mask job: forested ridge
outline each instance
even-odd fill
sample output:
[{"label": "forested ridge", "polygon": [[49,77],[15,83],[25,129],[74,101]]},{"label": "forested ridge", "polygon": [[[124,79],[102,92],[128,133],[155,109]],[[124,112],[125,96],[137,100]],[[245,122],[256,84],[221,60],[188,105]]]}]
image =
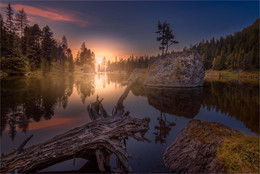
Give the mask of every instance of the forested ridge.
[{"label": "forested ridge", "polygon": [[79,52],[79,58],[75,61],[74,61],[71,48],[69,48],[68,43],[66,36],[62,37],[61,41],[54,38],[53,33],[48,25],[47,25],[41,29],[38,24],[29,25],[29,21],[26,13],[23,8],[15,14],[9,2],[5,12],[5,16],[0,15],[1,41],[1,71],[10,75],[15,75],[24,74],[30,72],[34,72],[39,70],[44,74],[54,70],[56,72],[62,73],[67,72],[74,72],[74,65],[76,64],[85,68],[88,68],[87,71],[94,71],[94,66],[95,56],[94,52],[86,48],[84,41]]},{"label": "forested ridge", "polygon": [[253,24],[243,29],[242,31],[234,33],[233,35],[227,35],[225,38],[221,36],[218,40],[213,37],[210,41],[207,40],[195,45],[190,48],[192,50],[197,50],[201,55],[203,59],[204,65],[206,69],[223,70],[229,69],[230,70],[248,70],[259,69],[259,17]]}]

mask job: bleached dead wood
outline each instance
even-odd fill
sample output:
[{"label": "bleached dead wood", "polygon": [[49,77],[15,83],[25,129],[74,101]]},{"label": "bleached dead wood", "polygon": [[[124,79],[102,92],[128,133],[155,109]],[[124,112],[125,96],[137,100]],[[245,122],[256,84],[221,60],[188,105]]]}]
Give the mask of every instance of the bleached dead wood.
[{"label": "bleached dead wood", "polygon": [[[52,165],[66,160],[75,158],[75,157],[88,159],[91,155],[95,154],[100,172],[110,172],[110,155],[115,154],[122,168],[123,172],[133,172],[128,161],[128,155],[126,151],[126,146],[123,142],[127,137],[132,137],[140,141],[147,141],[144,137],[145,132],[149,129],[149,118],[141,119],[131,117],[128,112],[124,112],[123,102],[134,82],[128,86],[116,105],[116,112],[110,117],[104,109],[101,103],[102,101],[97,98],[96,102],[89,104],[88,109],[89,115],[92,121],[80,127],[72,129],[45,142],[30,147],[18,154],[14,154],[6,158],[1,159],[1,173],[11,172],[15,171],[22,173],[34,172]],[[136,133],[140,133],[141,137],[137,137]]]}]

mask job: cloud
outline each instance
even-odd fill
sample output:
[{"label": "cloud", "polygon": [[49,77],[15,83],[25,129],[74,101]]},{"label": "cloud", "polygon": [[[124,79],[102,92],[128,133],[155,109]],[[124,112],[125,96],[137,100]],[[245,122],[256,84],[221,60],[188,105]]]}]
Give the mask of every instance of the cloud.
[{"label": "cloud", "polygon": [[[83,14],[80,13],[75,11],[70,11],[72,10],[66,11],[64,10],[51,8],[47,7],[43,7],[39,8],[31,6],[19,4],[13,4],[15,5],[11,5],[13,9],[17,11],[23,8],[28,15],[33,15],[33,16],[46,18],[50,20],[63,22],[67,22],[74,23],[81,27],[85,27],[89,25],[89,22],[80,18]],[[8,4],[0,3],[0,7],[6,7],[7,5]]]}]

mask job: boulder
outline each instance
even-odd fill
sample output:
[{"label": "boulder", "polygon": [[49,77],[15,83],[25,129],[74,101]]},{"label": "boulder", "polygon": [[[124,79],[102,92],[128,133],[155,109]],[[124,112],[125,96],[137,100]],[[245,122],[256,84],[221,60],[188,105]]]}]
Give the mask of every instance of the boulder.
[{"label": "boulder", "polygon": [[158,58],[150,67],[149,72],[146,76],[144,83],[145,86],[160,87],[194,87],[203,86],[203,79],[205,74],[204,67],[201,56],[197,52],[191,51],[187,51],[183,52],[175,52],[166,56]]},{"label": "boulder", "polygon": [[173,144],[167,147],[164,157],[165,166],[173,172],[180,173],[257,173],[259,170],[259,139],[256,137],[247,136],[236,130],[234,130],[220,123],[196,120],[192,120],[181,132]]}]

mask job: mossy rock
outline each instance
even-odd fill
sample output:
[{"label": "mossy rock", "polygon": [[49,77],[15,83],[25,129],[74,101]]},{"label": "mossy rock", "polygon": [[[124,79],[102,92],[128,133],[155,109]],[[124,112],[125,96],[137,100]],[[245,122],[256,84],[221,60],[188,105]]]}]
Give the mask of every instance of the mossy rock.
[{"label": "mossy rock", "polygon": [[175,142],[167,148],[164,157],[165,164],[172,172],[193,173],[255,173],[259,173],[259,138],[246,136],[240,132],[232,129],[222,124],[213,122],[214,123],[196,120],[192,120],[181,132]]}]

